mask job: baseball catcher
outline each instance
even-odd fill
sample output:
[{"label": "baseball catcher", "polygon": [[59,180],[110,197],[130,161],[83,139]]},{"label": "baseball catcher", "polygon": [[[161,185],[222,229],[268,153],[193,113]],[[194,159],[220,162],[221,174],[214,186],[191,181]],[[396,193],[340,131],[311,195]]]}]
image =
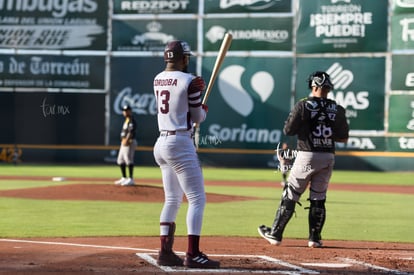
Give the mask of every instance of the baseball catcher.
[{"label": "baseball catcher", "polygon": [[327,191],[334,164],[335,142],[347,142],[349,131],[344,108],[334,101],[327,98],[328,94],[334,87],[327,72],[317,71],[310,75],[307,81],[312,95],[299,101],[290,112],[283,129],[285,134],[291,136],[297,135],[297,155],[287,180],[272,226],[268,227],[263,225],[258,228],[258,233],[272,245],[281,245],[284,229],[295,211],[295,206],[308,186],[310,186],[309,199],[310,203],[308,219],[309,228],[308,247],[322,247],[321,233],[325,222],[326,214],[325,204]]}]

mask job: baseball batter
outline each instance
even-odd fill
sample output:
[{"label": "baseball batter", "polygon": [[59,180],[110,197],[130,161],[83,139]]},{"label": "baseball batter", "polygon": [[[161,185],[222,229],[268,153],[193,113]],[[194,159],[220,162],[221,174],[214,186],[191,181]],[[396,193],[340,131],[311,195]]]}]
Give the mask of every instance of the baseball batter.
[{"label": "baseball batter", "polygon": [[308,86],[312,93],[310,97],[303,99],[296,104],[285,122],[284,133],[291,136],[297,135],[297,156],[288,177],[288,182],[284,189],[279,207],[278,207],[272,227],[263,225],[258,228],[259,234],[273,245],[280,245],[285,227],[294,213],[296,204],[306,189],[310,185],[309,199],[310,205],[308,218],[309,230],[308,247],[322,247],[322,241],[321,233],[325,222],[326,212],[325,204],[327,191],[334,164],[335,142],[346,142],[349,134],[349,127],[345,115],[345,109],[334,101],[327,98],[328,93],[334,88],[328,73],[320,71],[316,71],[308,77]]},{"label": "baseball batter", "polygon": [[[187,72],[191,52],[188,43],[181,41],[171,41],[165,46],[164,57],[166,64],[165,70],[156,76],[153,83],[155,96],[157,101],[157,110],[158,126],[160,134],[154,146],[154,157],[161,170],[165,199],[164,205],[160,217],[160,233],[161,247],[157,261],[158,265],[171,266],[184,266],[192,268],[219,268],[219,262],[209,259],[199,248],[199,244],[206,199],[202,172],[192,137],[192,123],[200,123],[205,120],[208,106],[202,105],[202,92],[205,88],[205,82],[201,77],[197,77]],[[188,200],[187,223],[188,247],[184,262],[173,250],[174,235],[176,226],[175,222],[177,214],[183,199],[184,194]]]}]

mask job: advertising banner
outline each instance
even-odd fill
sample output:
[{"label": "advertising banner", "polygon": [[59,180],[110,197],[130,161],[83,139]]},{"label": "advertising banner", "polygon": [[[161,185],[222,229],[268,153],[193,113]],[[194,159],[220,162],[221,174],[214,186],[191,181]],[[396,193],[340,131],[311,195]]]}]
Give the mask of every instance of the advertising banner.
[{"label": "advertising banner", "polygon": [[114,14],[177,14],[197,13],[199,1],[181,0],[113,0],[114,10]]},{"label": "advertising banner", "polygon": [[413,50],[414,48],[414,11],[413,13],[394,15],[391,19],[391,46],[392,50],[404,50],[408,49]]},{"label": "advertising banner", "polygon": [[410,0],[393,0],[393,10],[394,14],[409,13],[414,13],[414,1]]},{"label": "advertising banner", "polygon": [[205,13],[271,13],[282,13],[291,12],[291,0],[261,0],[251,1],[229,0],[205,0],[205,5],[204,9]]},{"label": "advertising banner", "polygon": [[217,51],[226,32],[232,33],[233,37],[232,45],[229,50],[238,51],[292,51],[292,27],[293,18],[290,17],[286,18],[246,18],[204,19],[204,51]]},{"label": "advertising banner", "polygon": [[[120,141],[120,133],[124,118],[122,115],[122,106],[129,105],[132,109],[133,113],[138,125],[137,135],[138,145],[145,146],[153,146],[157,137],[159,136],[157,120],[157,108],[153,88],[153,80],[156,75],[165,69],[165,65],[163,57],[113,57],[111,61],[112,65],[111,76],[111,81],[112,85],[110,95],[110,123],[109,132],[111,145],[117,145]],[[189,72],[195,72],[195,59],[190,59]]]},{"label": "advertising banner", "polygon": [[189,19],[179,20],[175,20],[114,20],[112,24],[113,29],[112,36],[112,49],[115,51],[163,51],[167,42],[174,39],[187,41],[195,52],[197,48],[197,35],[197,24],[195,19]]},{"label": "advertising banner", "polygon": [[397,95],[391,95],[389,101],[389,107],[388,111],[389,119],[388,117],[389,127],[389,132],[408,133],[414,133],[414,95],[410,94],[405,95],[403,94],[399,94]]},{"label": "advertising banner", "polygon": [[350,136],[346,144],[342,143],[336,143],[336,150],[339,151],[374,151],[372,152],[379,151],[386,151],[387,149],[387,145],[385,137],[381,136],[382,137],[366,136]]},{"label": "advertising banner", "polygon": [[[399,137],[389,137],[387,138],[388,142],[388,147],[389,151],[406,152],[414,152],[414,137],[410,136],[405,136],[403,135]],[[411,169],[412,171],[412,165],[411,167],[410,171]]]},{"label": "advertising banner", "polygon": [[[224,61],[208,101],[209,111],[206,121],[201,124],[201,130],[200,147],[229,148],[258,149],[276,149],[277,144],[283,139],[283,126],[290,109],[292,66],[292,58],[269,58],[239,57],[227,57]],[[203,61],[203,75],[208,79],[215,62],[215,57],[205,57]]]},{"label": "advertising banner", "polygon": [[22,93],[0,93],[1,110],[0,111],[0,143],[22,144],[87,145],[104,145],[105,137],[105,94],[63,93]]},{"label": "advertising banner", "polygon": [[105,75],[105,57],[99,56],[92,57],[84,56],[25,55],[0,55],[0,87],[17,88],[57,88],[84,89],[104,89]]},{"label": "advertising banner", "polygon": [[297,58],[296,101],[311,94],[307,86],[307,77],[314,71],[325,71],[329,74],[334,85],[334,90],[328,96],[346,109],[346,114],[351,130],[375,130],[380,131],[384,130],[384,105],[385,83],[385,58],[380,57],[376,58],[361,58],[356,57],[352,58]]},{"label": "advertising banner", "polygon": [[310,53],[341,52],[345,53],[354,52],[385,52],[387,49],[387,32],[388,0],[350,0],[346,1],[326,0],[300,0],[299,17],[297,36],[297,53]]},{"label": "advertising banner", "polygon": [[403,90],[405,91],[414,90],[414,55],[392,55],[392,71],[391,86],[391,90]]},{"label": "advertising banner", "polygon": [[0,1],[0,48],[25,49],[58,50],[74,49],[79,50],[106,50],[108,11],[108,1],[94,0],[86,0],[75,3],[72,1],[59,1],[52,5],[52,1],[45,5],[44,1]]}]

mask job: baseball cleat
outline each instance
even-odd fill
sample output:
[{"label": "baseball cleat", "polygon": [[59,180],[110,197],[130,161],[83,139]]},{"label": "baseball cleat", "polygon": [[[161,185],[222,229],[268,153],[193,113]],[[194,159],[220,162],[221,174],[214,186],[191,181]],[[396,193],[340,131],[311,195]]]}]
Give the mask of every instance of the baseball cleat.
[{"label": "baseball cleat", "polygon": [[309,241],[308,243],[308,247],[313,248],[320,248],[324,245],[323,244],[321,240],[319,241]]},{"label": "baseball cleat", "polygon": [[165,251],[159,251],[157,262],[158,265],[163,266],[183,266],[183,260],[172,251],[167,252]]},{"label": "baseball cleat", "polygon": [[114,182],[115,185],[120,185],[128,179],[124,177],[122,177],[122,178]]},{"label": "baseball cleat", "polygon": [[270,234],[271,230],[271,228],[264,225],[262,225],[258,227],[258,231],[261,236],[268,241],[271,245],[275,245],[278,246],[281,244],[281,240]]},{"label": "baseball cleat", "polygon": [[126,179],[123,183],[122,181],[121,186],[131,186],[135,185],[134,180],[131,178]]},{"label": "baseball cleat", "polygon": [[187,253],[184,262],[184,266],[188,267],[189,268],[197,268],[212,269],[219,268],[220,266],[220,262],[209,259],[206,255],[201,252],[195,256],[192,256]]}]

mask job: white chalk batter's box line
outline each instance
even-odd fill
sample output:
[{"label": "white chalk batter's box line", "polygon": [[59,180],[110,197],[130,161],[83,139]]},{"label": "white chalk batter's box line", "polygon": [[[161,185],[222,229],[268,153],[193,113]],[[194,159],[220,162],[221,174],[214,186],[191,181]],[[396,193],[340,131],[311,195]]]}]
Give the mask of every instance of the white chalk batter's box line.
[{"label": "white chalk batter's box line", "polygon": [[[213,273],[221,273],[225,272],[230,273],[238,273],[247,272],[252,273],[283,274],[293,275],[302,274],[319,274],[319,272],[314,270],[308,269],[277,259],[268,256],[252,255],[226,255],[218,254],[209,256],[216,257],[241,258],[256,258],[260,261],[266,261],[270,263],[290,268],[290,270],[262,270],[240,269],[227,269],[223,268],[219,269],[188,269],[160,266],[156,262],[154,256],[158,255],[158,250],[142,248],[138,248],[114,246],[83,244],[61,242],[39,241],[8,239],[0,239],[0,242],[21,243],[26,243],[43,245],[70,246],[88,248],[124,250],[141,251],[140,253],[136,253],[136,255],[151,264],[166,272],[189,272],[195,272],[200,273],[204,272]],[[387,272],[387,274],[404,275],[414,275],[414,273],[409,273],[378,266],[348,258],[339,258],[342,263],[302,263],[303,266],[342,268],[357,265],[363,266],[372,270],[378,270],[383,272]],[[176,253],[180,255],[185,253]]]},{"label": "white chalk batter's box line", "polygon": [[[288,270],[257,270],[237,268],[203,269],[174,267],[161,266],[157,264],[155,258],[152,256],[157,256],[157,253],[136,253],[136,255],[142,259],[166,272],[172,273],[177,272],[182,272],[184,271],[190,273],[194,272],[197,273],[228,273],[255,273],[278,274],[296,275],[301,274],[320,274],[319,271],[308,269],[274,258],[268,256],[252,255],[224,255],[220,254],[210,255],[211,257],[243,258],[256,259],[264,261],[289,268]],[[362,266],[371,270],[375,270],[383,272],[387,274],[404,275],[414,275],[414,273],[409,273],[391,269],[348,258],[337,258],[342,261],[339,263],[300,263],[304,266],[338,268],[344,268],[354,266],[352,265]],[[185,253],[176,253],[180,255]]]},{"label": "white chalk batter's box line", "polygon": [[[276,264],[287,267],[294,270],[257,270],[237,268],[238,269],[232,268],[206,269],[191,268],[175,267],[161,266],[157,264],[154,256],[158,255],[155,253],[136,253],[137,256],[145,260],[149,263],[159,268],[165,272],[173,273],[176,272],[182,272],[184,271],[190,273],[221,273],[248,273],[283,274],[319,274],[319,272],[304,268],[276,259],[267,256],[251,255],[225,255],[219,254],[211,255],[209,256],[216,257],[241,258],[250,258],[248,259],[256,258],[262,260],[268,261],[270,263]],[[184,254],[182,253],[176,253],[179,254]]]}]

